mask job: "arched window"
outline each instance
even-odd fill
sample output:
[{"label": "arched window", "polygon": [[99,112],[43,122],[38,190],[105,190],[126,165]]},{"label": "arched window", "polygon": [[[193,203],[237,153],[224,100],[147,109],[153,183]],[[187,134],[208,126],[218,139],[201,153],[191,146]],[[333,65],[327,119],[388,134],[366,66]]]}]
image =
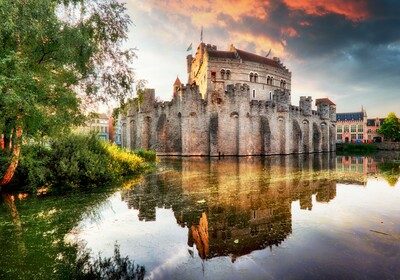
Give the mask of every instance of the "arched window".
[{"label": "arched window", "polygon": [[225,70],[223,69],[221,69],[221,79],[225,79]]},{"label": "arched window", "polygon": [[270,79],[270,85],[273,85],[273,76],[271,76]]},{"label": "arched window", "polygon": [[253,72],[250,72],[249,76],[250,80],[250,82],[253,82],[253,78],[254,76]]},{"label": "arched window", "polygon": [[229,80],[230,78],[230,73],[231,75],[230,70],[226,70],[226,79]]},{"label": "arched window", "polygon": [[270,76],[267,76],[267,85],[270,85]]},{"label": "arched window", "polygon": [[269,95],[269,100],[272,100],[272,92],[270,90]]},{"label": "arched window", "polygon": [[258,82],[258,75],[256,72],[254,75],[254,82]]},{"label": "arched window", "polygon": [[286,81],[283,80],[282,88],[283,87],[285,90],[286,86]]}]

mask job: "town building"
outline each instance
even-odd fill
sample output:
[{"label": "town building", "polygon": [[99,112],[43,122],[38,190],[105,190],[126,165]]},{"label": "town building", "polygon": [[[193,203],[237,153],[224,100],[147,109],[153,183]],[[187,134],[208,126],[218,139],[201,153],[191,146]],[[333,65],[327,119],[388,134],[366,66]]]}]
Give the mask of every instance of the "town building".
[{"label": "town building", "polygon": [[335,151],[336,127],[336,105],[327,98],[316,100],[317,111],[312,109],[312,98],[304,96],[300,98],[299,107],[291,104],[291,73],[277,57],[272,59],[237,49],[232,45],[229,51],[219,51],[216,46],[200,43],[194,56],[188,54],[187,61],[188,84],[183,85],[178,78],[173,85],[173,97],[171,101],[162,102],[156,101],[154,89],[145,89],[143,96],[143,101],[133,100],[126,114],[120,116],[122,127],[121,135],[122,146],[133,150],[138,148],[153,149],[160,155],[195,155],[212,156],[235,155],[260,155],[326,152]]},{"label": "town building", "polygon": [[371,119],[367,118],[367,112],[362,108],[360,112],[342,113],[337,113],[336,115],[337,143],[342,143],[353,142],[358,143],[362,142],[363,143],[380,142],[383,137],[377,133],[384,121],[384,118],[379,118]]},{"label": "town building", "polygon": [[106,114],[102,113],[93,118],[89,121],[83,126],[76,129],[80,132],[87,133],[94,131],[98,134],[99,138],[105,141],[109,141],[110,140],[109,133],[110,130],[109,125],[109,118]]}]

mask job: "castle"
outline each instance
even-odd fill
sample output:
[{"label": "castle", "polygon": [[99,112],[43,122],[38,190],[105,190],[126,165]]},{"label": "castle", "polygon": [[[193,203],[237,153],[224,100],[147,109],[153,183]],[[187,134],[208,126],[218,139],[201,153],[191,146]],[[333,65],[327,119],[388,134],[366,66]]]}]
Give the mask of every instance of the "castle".
[{"label": "castle", "polygon": [[336,105],[327,98],[316,99],[317,111],[312,110],[312,97],[300,97],[299,107],[291,104],[291,72],[276,58],[271,59],[237,49],[232,45],[229,51],[219,51],[216,46],[200,43],[194,57],[188,54],[187,61],[188,83],[184,86],[177,77],[173,87],[173,97],[171,101],[162,102],[155,99],[154,89],[145,89],[142,100],[135,99],[129,105],[125,114],[120,116],[122,127],[122,146],[133,150],[138,148],[153,149],[160,155],[191,155],[212,156],[235,155],[262,155],[325,152],[335,151],[336,129]]}]

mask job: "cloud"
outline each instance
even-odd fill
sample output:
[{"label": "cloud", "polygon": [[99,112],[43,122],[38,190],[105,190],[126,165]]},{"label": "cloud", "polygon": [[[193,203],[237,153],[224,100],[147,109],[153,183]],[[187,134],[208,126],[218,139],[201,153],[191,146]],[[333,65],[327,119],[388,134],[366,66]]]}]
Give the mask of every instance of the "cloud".
[{"label": "cloud", "polygon": [[[400,1],[388,0],[377,1],[373,0],[356,0],[352,1],[338,0],[327,1],[319,0],[292,0],[246,1],[242,0],[198,1],[169,0],[165,1],[145,1],[131,0],[127,2],[135,12],[132,18],[137,27],[138,32],[149,57],[153,56],[153,61],[168,60],[168,64],[174,63],[167,58],[168,48],[180,49],[184,52],[191,41],[195,46],[200,38],[200,27],[204,27],[204,42],[214,44],[223,50],[227,50],[232,42],[237,48],[264,55],[272,48],[272,56],[280,56],[292,72],[295,83],[293,90],[303,92],[307,89],[315,90],[319,94],[333,95],[346,102],[353,96],[365,93],[365,100],[376,100],[374,93],[384,91],[400,103],[400,97],[396,97],[392,92],[398,92],[397,81],[400,73]],[[174,51],[175,58],[182,55],[183,59],[175,63],[184,63],[184,54]],[[166,85],[166,91],[170,92],[170,85]],[[171,75],[171,84],[176,77]],[[185,72],[179,76],[184,79]]]},{"label": "cloud", "polygon": [[350,20],[355,21],[363,20],[369,17],[369,12],[368,8],[367,1],[363,0],[354,0],[350,1],[344,0],[334,0],[330,1],[322,0],[284,0],[285,3],[290,9],[301,10],[308,14],[321,16],[326,15],[331,13],[341,15],[343,15]]}]

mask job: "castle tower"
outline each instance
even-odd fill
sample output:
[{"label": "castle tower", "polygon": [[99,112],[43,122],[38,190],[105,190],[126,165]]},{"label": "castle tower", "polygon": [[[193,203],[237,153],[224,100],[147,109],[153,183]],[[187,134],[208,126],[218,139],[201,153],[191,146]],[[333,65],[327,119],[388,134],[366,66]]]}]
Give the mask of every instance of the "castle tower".
[{"label": "castle tower", "polygon": [[173,96],[176,96],[177,95],[180,88],[182,84],[181,81],[180,82],[178,75],[173,85]]}]

